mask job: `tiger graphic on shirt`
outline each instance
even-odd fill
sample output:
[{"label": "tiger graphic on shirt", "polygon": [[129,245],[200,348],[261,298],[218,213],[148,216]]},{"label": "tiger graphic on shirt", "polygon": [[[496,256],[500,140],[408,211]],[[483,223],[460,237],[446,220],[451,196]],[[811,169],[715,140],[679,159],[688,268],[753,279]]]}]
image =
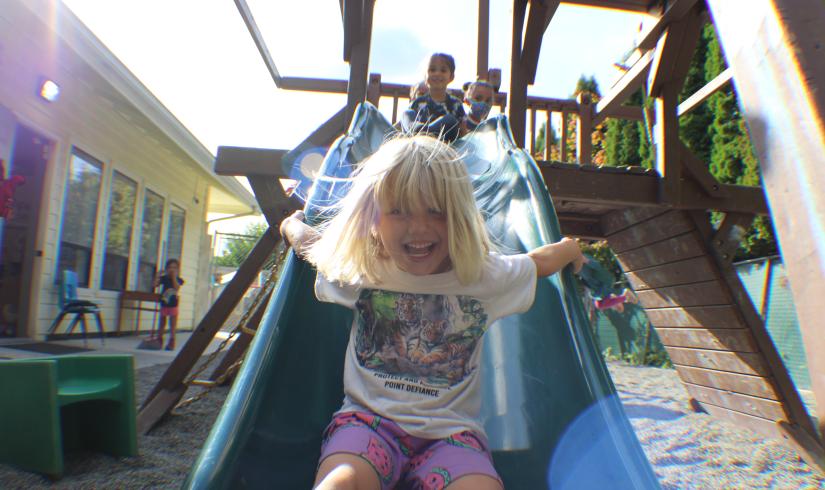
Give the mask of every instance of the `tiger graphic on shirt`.
[{"label": "tiger graphic on shirt", "polygon": [[363,289],[356,304],[356,336],[355,351],[359,364],[364,368],[389,374],[411,376],[428,385],[438,387],[452,386],[461,381],[475,368],[470,365],[470,359],[487,326],[487,315],[479,301],[468,296],[435,295],[402,293],[373,289]]}]

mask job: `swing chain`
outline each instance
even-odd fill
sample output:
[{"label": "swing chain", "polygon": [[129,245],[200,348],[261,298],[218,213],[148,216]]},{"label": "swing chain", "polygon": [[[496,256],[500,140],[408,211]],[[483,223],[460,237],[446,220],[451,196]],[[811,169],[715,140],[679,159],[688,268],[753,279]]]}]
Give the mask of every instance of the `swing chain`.
[{"label": "swing chain", "polygon": [[199,393],[181,401],[173,409],[178,410],[198,401],[204,397],[216,386],[222,384],[239,369],[243,361],[243,355],[226,369],[213,381],[204,381],[197,379],[213,362],[229,343],[241,333],[254,336],[256,331],[247,327],[250,318],[273,287],[279,275],[279,270],[290,248],[284,245],[271,267],[269,277],[259,290],[235,327],[210,355],[193,371],[183,383],[187,386],[199,386],[203,388]]}]

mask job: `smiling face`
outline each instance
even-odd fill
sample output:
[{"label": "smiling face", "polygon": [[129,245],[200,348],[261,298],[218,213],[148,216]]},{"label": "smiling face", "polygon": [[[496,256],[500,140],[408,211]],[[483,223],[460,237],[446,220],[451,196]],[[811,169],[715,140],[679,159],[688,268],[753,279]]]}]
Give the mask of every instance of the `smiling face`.
[{"label": "smiling face", "polygon": [[454,80],[454,74],[447,61],[443,56],[434,56],[430,59],[427,71],[426,82],[430,92],[441,92],[446,91],[447,86]]},{"label": "smiling face", "polygon": [[414,275],[426,275],[447,272],[451,267],[449,253],[447,220],[445,214],[436,209],[406,210],[394,207],[381,212],[375,231],[384,251],[399,269]]}]

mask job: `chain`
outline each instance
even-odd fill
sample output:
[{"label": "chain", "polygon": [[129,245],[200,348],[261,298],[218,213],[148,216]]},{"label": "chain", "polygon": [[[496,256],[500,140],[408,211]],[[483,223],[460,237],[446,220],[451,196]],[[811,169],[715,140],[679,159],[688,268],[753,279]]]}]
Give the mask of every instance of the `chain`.
[{"label": "chain", "polygon": [[202,399],[215,387],[223,383],[238,371],[243,361],[243,356],[226,368],[226,370],[213,381],[207,382],[202,382],[197,379],[220,354],[230,342],[242,333],[254,335],[256,331],[247,327],[250,318],[273,287],[279,275],[279,270],[290,247],[284,246],[270,269],[269,277],[259,290],[250,305],[246,309],[241,319],[230,333],[206,359],[190,375],[183,383],[187,386],[199,386],[203,388],[199,393],[181,401],[174,408],[175,410],[183,408]]}]

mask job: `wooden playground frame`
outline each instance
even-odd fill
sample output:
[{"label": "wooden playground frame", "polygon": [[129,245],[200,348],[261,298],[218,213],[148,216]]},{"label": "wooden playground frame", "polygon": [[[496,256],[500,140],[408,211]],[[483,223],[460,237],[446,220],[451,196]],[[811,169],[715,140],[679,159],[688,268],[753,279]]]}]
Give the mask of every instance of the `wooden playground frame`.
[{"label": "wooden playground frame", "polygon": [[[537,116],[543,113],[548,122],[553,112],[562,113],[560,156],[566,161],[567,114],[577,117],[576,163],[549,162],[549,147],[539,164],[565,235],[608,240],[697,407],[787,443],[812,465],[825,469],[825,338],[816,305],[825,295],[825,244],[816,238],[825,221],[825,197],[808,191],[825,189],[825,175],[817,166],[825,149],[825,56],[825,32],[812,26],[825,24],[825,5],[817,0],[578,0],[563,3],[649,13],[651,20],[640,34],[632,65],[596,105],[583,93],[574,100],[528,96],[528,86],[535,82],[542,39],[560,2],[556,0],[513,0],[510,85],[494,102],[507,113],[515,142],[535,153]],[[270,227],[141,406],[138,430],[147,431],[175,406],[187,389],[185,378],[279,242],[279,220],[302,205],[286,196],[278,181],[285,150],[220,147],[216,161],[217,174],[247,176]],[[797,309],[817,406],[818,427],[812,422],[765,327],[731,264],[741,231],[757,215],[770,213],[773,217]],[[408,98],[408,85],[385,83],[368,68],[375,0],[339,0],[344,31],[343,59],[350,64],[349,80],[285,77],[279,73],[245,0],[234,1],[276,86],[280,89],[347,94],[347,104],[306,138],[302,144],[325,148],[344,132],[359,102],[391,98],[393,121],[397,118],[399,101]],[[678,139],[679,119],[732,80],[741,100],[763,172],[767,201],[762,189],[718,183],[703,163]],[[608,118],[646,120],[655,135],[656,171],[592,166],[591,129]],[[714,19],[730,67],[682,103],[677,102],[703,25]],[[493,80],[500,74],[488,67],[489,0],[479,0],[477,76]],[[764,98],[766,87],[756,70],[779,73],[790,64],[798,71],[799,85],[781,86],[781,97]],[[211,376],[212,381],[241,356],[252,337],[245,333]],[[640,87],[655,101],[652,109],[622,105]],[[792,167],[778,150],[790,139],[770,122],[790,132],[796,158]],[[760,24],[749,29],[733,26],[745,8]],[[710,224],[708,209],[726,213],[717,230]],[[253,328],[263,316],[263,305],[251,318]],[[794,121],[777,121],[777,113]],[[796,177],[803,173],[811,182]]]}]

